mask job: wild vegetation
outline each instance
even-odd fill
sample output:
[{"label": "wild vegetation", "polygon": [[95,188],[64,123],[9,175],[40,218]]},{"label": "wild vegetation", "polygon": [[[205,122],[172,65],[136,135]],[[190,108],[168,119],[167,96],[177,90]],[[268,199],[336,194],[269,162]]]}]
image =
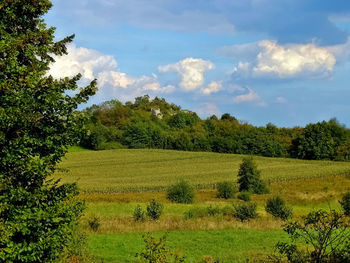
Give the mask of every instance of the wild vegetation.
[{"label": "wild vegetation", "polygon": [[[293,208],[293,220],[302,222],[304,216],[313,211],[335,209],[343,212],[340,202],[349,190],[350,181],[348,176],[350,169],[349,162],[317,161],[309,161],[293,159],[254,157],[256,168],[261,171],[261,180],[268,183],[269,194],[253,194],[248,192],[234,193],[233,197],[227,199],[218,197],[217,183],[225,181],[231,182],[237,190],[238,171],[245,156],[227,154],[155,150],[151,149],[125,149],[105,151],[79,151],[74,147],[74,152],[69,153],[57,174],[66,180],[75,173],[86,166],[85,174],[80,172],[78,182],[83,192],[80,196],[87,201],[87,212],[81,223],[82,228],[88,233],[89,246],[93,255],[105,262],[135,262],[135,255],[144,251],[144,233],[150,233],[156,243],[165,233],[167,237],[166,243],[170,251],[180,251],[179,255],[184,256],[184,262],[202,262],[199,260],[209,260],[223,262],[244,262],[249,258],[253,260],[266,260],[268,256],[272,255],[278,242],[288,243],[288,235],[283,230],[284,221],[266,211],[267,204],[277,196],[282,197],[284,202],[274,201],[268,206],[279,215],[284,215],[284,208]],[[195,197],[192,204],[174,203],[166,197],[169,186],[177,184],[182,178],[193,188]],[[146,211],[153,198],[164,207],[160,216],[156,221],[145,215]],[[100,227],[96,232],[89,227],[88,223],[96,214],[99,218]],[[238,195],[244,193],[250,196],[249,203],[238,199]],[[145,168],[143,172],[136,169],[140,162]],[[302,239],[297,242],[303,248]],[[136,215],[143,219],[136,221]],[[220,176],[220,169],[224,173]]]},{"label": "wild vegetation", "polygon": [[214,115],[204,120],[200,119],[196,113],[187,110],[183,110],[178,106],[167,102],[163,99],[157,98],[151,99],[147,95],[136,98],[134,103],[130,102],[122,103],[116,100],[107,101],[99,105],[95,105],[83,111],[90,121],[86,127],[87,131],[82,139],[82,146],[92,149],[141,148],[168,149],[190,151],[206,151],[213,152],[258,155],[272,157],[290,157],[314,160],[326,159],[333,160],[350,160],[350,131],[338,123],[336,119],[310,124],[305,127],[279,128],[270,123],[263,127],[257,127],[240,121],[226,112],[219,118]]}]

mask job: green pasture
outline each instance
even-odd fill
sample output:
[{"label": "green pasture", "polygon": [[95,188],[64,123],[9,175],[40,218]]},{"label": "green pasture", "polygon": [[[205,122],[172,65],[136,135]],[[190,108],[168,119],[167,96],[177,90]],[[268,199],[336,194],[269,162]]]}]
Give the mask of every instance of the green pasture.
[{"label": "green pasture", "polygon": [[[120,192],[154,191],[163,190],[169,185],[181,179],[185,179],[198,188],[212,188],[215,183],[225,180],[235,180],[241,161],[244,156],[240,155],[212,153],[206,152],[192,152],[146,149],[126,149],[99,151],[80,151],[74,148],[74,151],[67,154],[55,176],[62,178],[64,182],[76,182],[84,192],[103,192],[107,193]],[[350,174],[350,162],[316,161],[308,161],[295,159],[279,158],[253,157],[262,173],[262,178],[269,182],[279,182],[291,180],[333,176]]]},{"label": "green pasture", "polygon": [[[185,262],[197,262],[203,255],[208,255],[218,259],[222,262],[247,262],[246,258],[264,258],[268,254],[273,253],[274,245],[279,241],[286,241],[288,236],[281,230],[270,230],[266,231],[262,230],[240,229],[226,229],[222,230],[194,231],[181,231],[158,232],[152,234],[157,237],[167,234],[167,245],[174,250],[180,249],[185,257]],[[144,233],[128,233],[126,234],[97,234],[89,236],[89,244],[91,251],[96,258],[106,263],[127,262],[135,262],[136,259],[135,254],[141,252],[144,246],[142,235]]]}]

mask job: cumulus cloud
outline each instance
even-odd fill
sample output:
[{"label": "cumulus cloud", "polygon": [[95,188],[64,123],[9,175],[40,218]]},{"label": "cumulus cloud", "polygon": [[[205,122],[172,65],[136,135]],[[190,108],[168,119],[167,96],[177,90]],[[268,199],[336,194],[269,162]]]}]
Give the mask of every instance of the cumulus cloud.
[{"label": "cumulus cloud", "polygon": [[217,92],[222,88],[222,84],[221,82],[213,81],[210,83],[209,83],[207,87],[201,90],[203,94],[208,95],[212,93],[216,93]]},{"label": "cumulus cloud", "polygon": [[81,73],[83,77],[89,80],[93,80],[97,77],[97,73],[104,71],[111,71],[117,69],[117,62],[113,56],[105,55],[95,50],[85,48],[81,47],[77,48],[74,44],[70,44],[67,48],[68,52],[68,55],[58,57],[54,56],[56,62],[51,65],[49,74],[50,74],[55,78],[67,77],[71,77]]},{"label": "cumulus cloud", "polygon": [[248,92],[247,93],[235,96],[233,99],[233,102],[237,104],[244,103],[253,103],[259,106],[266,106],[266,104],[260,97],[257,93],[250,88],[246,88],[244,89]]},{"label": "cumulus cloud", "polygon": [[170,64],[163,66],[158,66],[158,71],[161,73],[167,73],[174,72],[180,75],[181,79],[180,87],[187,91],[192,91],[202,87],[204,83],[204,74],[209,71],[214,69],[215,65],[209,61],[197,58],[191,58],[191,57],[182,60],[176,63]]},{"label": "cumulus cloud", "polygon": [[115,97],[121,100],[126,101],[145,94],[149,94],[154,95],[173,92],[175,88],[171,85],[161,86],[156,75],[135,77],[119,71],[117,66],[118,64],[113,56],[105,55],[95,50],[85,48],[81,47],[77,48],[74,44],[68,45],[68,55],[58,57],[54,57],[55,61],[51,66],[49,74],[56,78],[71,77],[79,73],[82,73],[82,82],[85,83],[97,78],[99,90],[97,96],[103,97],[105,99]]},{"label": "cumulus cloud", "polygon": [[[336,62],[336,59],[330,50],[325,47],[319,47],[313,44],[307,44],[303,45],[299,44],[280,45],[275,42],[276,41],[264,40],[250,45],[253,46],[259,46],[259,51],[251,61],[240,61],[237,65],[231,72],[235,78],[251,78],[267,77],[278,78],[309,77],[321,77],[328,76],[333,69]],[[238,45],[230,47],[234,49]],[[256,49],[250,53],[256,53]]]}]

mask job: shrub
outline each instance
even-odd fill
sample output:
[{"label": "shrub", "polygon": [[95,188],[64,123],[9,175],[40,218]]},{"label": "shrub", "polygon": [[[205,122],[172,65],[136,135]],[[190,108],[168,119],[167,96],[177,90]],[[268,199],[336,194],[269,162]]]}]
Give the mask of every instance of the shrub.
[{"label": "shrub", "polygon": [[88,219],[88,224],[91,230],[93,230],[95,232],[98,230],[101,224],[100,225],[100,221],[99,217],[95,216],[91,217],[93,218]]},{"label": "shrub", "polygon": [[155,220],[159,219],[163,211],[163,204],[156,202],[153,198],[150,203],[148,205],[146,209],[146,212],[147,216],[154,220]]},{"label": "shrub", "polygon": [[193,188],[185,181],[183,180],[169,187],[167,191],[167,198],[173,202],[179,203],[183,203],[188,204],[193,203],[194,197],[194,192]]},{"label": "shrub", "polygon": [[257,168],[257,167],[252,158],[244,158],[241,164],[239,169],[238,176],[239,191],[249,191],[257,194],[261,194],[268,193],[268,189],[265,183],[260,178],[260,172]]},{"label": "shrub", "polygon": [[141,253],[137,253],[136,256],[138,259],[137,263],[138,262],[147,263],[171,263],[169,262],[177,263],[184,262],[184,257],[181,256],[179,252],[175,252],[169,249],[166,245],[166,235],[162,236],[159,240],[153,237],[148,233],[148,234],[144,235],[143,238],[145,243],[145,247],[143,251]]},{"label": "shrub", "polygon": [[223,198],[228,199],[233,197],[236,191],[235,184],[228,181],[224,181],[217,184],[217,192],[218,190],[217,197],[219,198]]},{"label": "shrub", "polygon": [[207,212],[208,215],[211,216],[215,216],[220,214],[221,212],[220,208],[217,206],[213,206],[211,205],[206,208]]},{"label": "shrub", "polygon": [[239,199],[245,201],[250,201],[251,199],[251,193],[246,191],[242,191],[244,192],[239,193],[237,197]]},{"label": "shrub", "polygon": [[[349,256],[350,226],[344,215],[333,210],[329,212],[320,210],[316,211],[313,211],[303,218],[302,222],[291,222],[284,226],[284,231],[288,234],[291,241],[290,243],[282,242],[277,243],[276,248],[279,254],[271,256],[274,262],[348,262]],[[298,247],[300,243],[309,245],[305,248],[305,245]]]},{"label": "shrub", "polygon": [[133,217],[135,221],[139,221],[141,222],[145,221],[145,213],[143,209],[142,209],[140,205],[136,205],[138,206],[134,209]]},{"label": "shrub", "polygon": [[279,196],[277,196],[275,197],[269,198],[266,203],[265,210],[266,212],[271,214],[272,215],[277,218],[281,218],[282,220],[286,220],[292,217],[292,208],[288,207],[287,206],[283,198]]},{"label": "shrub", "polygon": [[339,202],[341,205],[344,211],[344,214],[348,216],[350,215],[350,191],[348,192],[347,193],[343,195],[341,202],[340,200]]},{"label": "shrub", "polygon": [[243,204],[234,205],[234,217],[235,217],[242,221],[242,222],[250,219],[257,218],[258,215],[256,209],[257,211],[257,205],[254,203],[241,203]]}]

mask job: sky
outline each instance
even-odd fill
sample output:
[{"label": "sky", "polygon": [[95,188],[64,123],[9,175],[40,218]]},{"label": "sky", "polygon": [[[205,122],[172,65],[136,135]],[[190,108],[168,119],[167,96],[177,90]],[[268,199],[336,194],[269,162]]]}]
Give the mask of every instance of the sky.
[{"label": "sky", "polygon": [[242,121],[261,126],[272,123],[280,127],[302,126],[335,117],[343,124],[350,128],[350,0],[190,0],[53,0],[53,7],[44,18],[48,25],[56,27],[56,40],[75,33],[75,39],[68,47],[68,55],[55,58],[56,62],[51,65],[50,74],[56,78],[72,76],[80,72],[83,76],[80,84],[83,85],[96,78],[98,82],[98,93],[89,101],[88,106],[108,100],[115,99],[125,102],[147,94],[151,97],[161,97],[186,109],[197,112],[201,118],[228,113]]}]

